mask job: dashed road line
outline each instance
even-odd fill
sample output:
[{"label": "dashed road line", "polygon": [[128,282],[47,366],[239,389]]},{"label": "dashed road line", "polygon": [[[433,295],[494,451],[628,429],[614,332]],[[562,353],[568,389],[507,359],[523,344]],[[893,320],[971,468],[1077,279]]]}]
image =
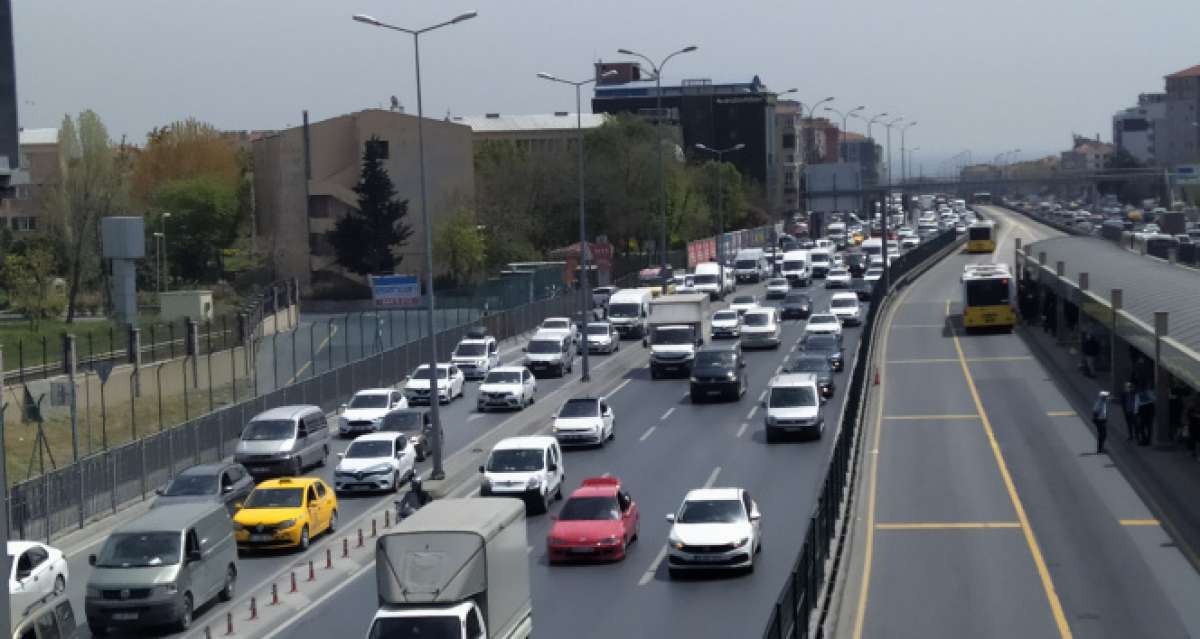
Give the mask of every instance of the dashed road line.
[{"label": "dashed road line", "polygon": [[736,433],[735,438],[740,438],[748,428],[748,422],[743,422]]},{"label": "dashed road line", "polygon": [[1120,519],[1119,522],[1121,526],[1157,526],[1161,524],[1158,519]]},{"label": "dashed road line", "polygon": [[660,548],[659,552],[648,568],[641,577],[638,582],[638,586],[645,586],[651,582],[657,572],[659,566],[666,556],[667,548],[665,545]]},{"label": "dashed road line", "polygon": [[670,415],[675,411],[675,407],[670,407],[660,418],[660,420],[664,421],[669,418]]},{"label": "dashed road line", "polygon": [[759,406],[755,404],[751,409],[747,415],[746,420],[748,421],[752,419],[758,410]]},{"label": "dashed road line", "polygon": [[647,429],[639,439],[639,441],[644,441],[651,436],[652,433],[656,430],[656,426],[652,426],[648,429]]}]

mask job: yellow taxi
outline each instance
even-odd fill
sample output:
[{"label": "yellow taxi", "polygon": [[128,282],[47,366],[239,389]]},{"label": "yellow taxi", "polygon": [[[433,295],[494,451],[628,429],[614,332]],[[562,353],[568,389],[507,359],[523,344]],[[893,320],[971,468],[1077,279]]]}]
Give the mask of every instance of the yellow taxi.
[{"label": "yellow taxi", "polygon": [[233,518],[235,537],[239,549],[292,547],[302,551],[308,548],[311,538],[326,531],[332,532],[336,529],[338,514],[337,498],[333,489],[319,478],[305,477],[267,479],[254,488]]}]

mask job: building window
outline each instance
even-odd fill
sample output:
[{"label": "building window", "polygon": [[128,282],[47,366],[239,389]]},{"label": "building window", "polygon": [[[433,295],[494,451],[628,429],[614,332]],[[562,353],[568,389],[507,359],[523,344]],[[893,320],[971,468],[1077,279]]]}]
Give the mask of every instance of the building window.
[{"label": "building window", "polygon": [[786,149],[790,149],[795,148],[795,136],[792,134],[785,134],[783,137],[782,147]]},{"label": "building window", "polygon": [[385,160],[390,159],[389,148],[389,144],[387,140],[368,140],[365,144],[367,150],[371,150],[373,146],[378,153],[378,157]]},{"label": "building window", "polygon": [[31,190],[29,185],[23,184],[21,185],[17,185],[14,190],[14,195],[16,200],[28,200],[31,196]]},{"label": "building window", "polygon": [[36,218],[31,216],[19,216],[11,218],[13,231],[36,231]]}]

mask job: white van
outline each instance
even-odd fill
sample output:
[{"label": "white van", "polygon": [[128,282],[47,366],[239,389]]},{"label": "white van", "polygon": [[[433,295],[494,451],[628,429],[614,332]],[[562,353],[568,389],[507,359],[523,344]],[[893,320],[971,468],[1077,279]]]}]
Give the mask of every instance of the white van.
[{"label": "white van", "polygon": [[620,289],[608,300],[607,311],[607,318],[619,335],[624,339],[639,339],[645,335],[647,322],[650,311],[650,302],[654,294],[648,289]]},{"label": "white van", "polygon": [[784,253],[782,261],[781,272],[791,285],[801,287],[806,287],[810,285],[811,281],[811,276],[809,251],[795,250]]},{"label": "white van", "polygon": [[816,278],[823,278],[832,266],[832,249],[819,247],[809,250],[811,277]]},{"label": "white van", "polygon": [[520,498],[526,501],[531,512],[538,513],[546,512],[553,500],[562,498],[562,484],[565,477],[565,471],[561,450],[557,439],[549,436],[523,436],[503,439],[494,446],[485,463],[478,468],[482,476],[480,493],[482,497],[495,496]]},{"label": "white van", "polygon": [[722,266],[716,262],[705,262],[696,265],[693,275],[694,287],[694,292],[708,294],[711,300],[716,300],[722,298],[727,290],[727,285]]}]

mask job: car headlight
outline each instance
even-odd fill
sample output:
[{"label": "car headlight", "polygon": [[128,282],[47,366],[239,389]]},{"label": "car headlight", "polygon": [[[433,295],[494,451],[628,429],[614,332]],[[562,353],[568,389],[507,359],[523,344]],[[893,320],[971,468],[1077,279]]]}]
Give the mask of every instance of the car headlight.
[{"label": "car headlight", "polygon": [[670,546],[671,546],[677,550],[684,550],[685,544],[681,540],[673,538],[669,538],[668,542]]},{"label": "car headlight", "polygon": [[390,472],[393,468],[388,464],[377,464],[379,465],[372,466],[362,471],[366,474],[380,474]]},{"label": "car headlight", "polygon": [[541,478],[537,477],[531,477],[527,482],[526,489],[535,489],[540,488],[542,482]]},{"label": "car headlight", "polygon": [[153,590],[155,595],[173,595],[178,593],[178,586],[174,583],[155,586]]},{"label": "car headlight", "polygon": [[726,374],[727,379],[730,380],[736,380],[737,376],[736,372],[732,371],[731,371]]},{"label": "car headlight", "polygon": [[610,535],[599,542],[600,545],[614,545],[619,543],[619,537],[614,535]]},{"label": "car headlight", "polygon": [[297,520],[294,518],[280,522],[276,527],[281,530],[285,530],[291,528],[295,525]]}]

